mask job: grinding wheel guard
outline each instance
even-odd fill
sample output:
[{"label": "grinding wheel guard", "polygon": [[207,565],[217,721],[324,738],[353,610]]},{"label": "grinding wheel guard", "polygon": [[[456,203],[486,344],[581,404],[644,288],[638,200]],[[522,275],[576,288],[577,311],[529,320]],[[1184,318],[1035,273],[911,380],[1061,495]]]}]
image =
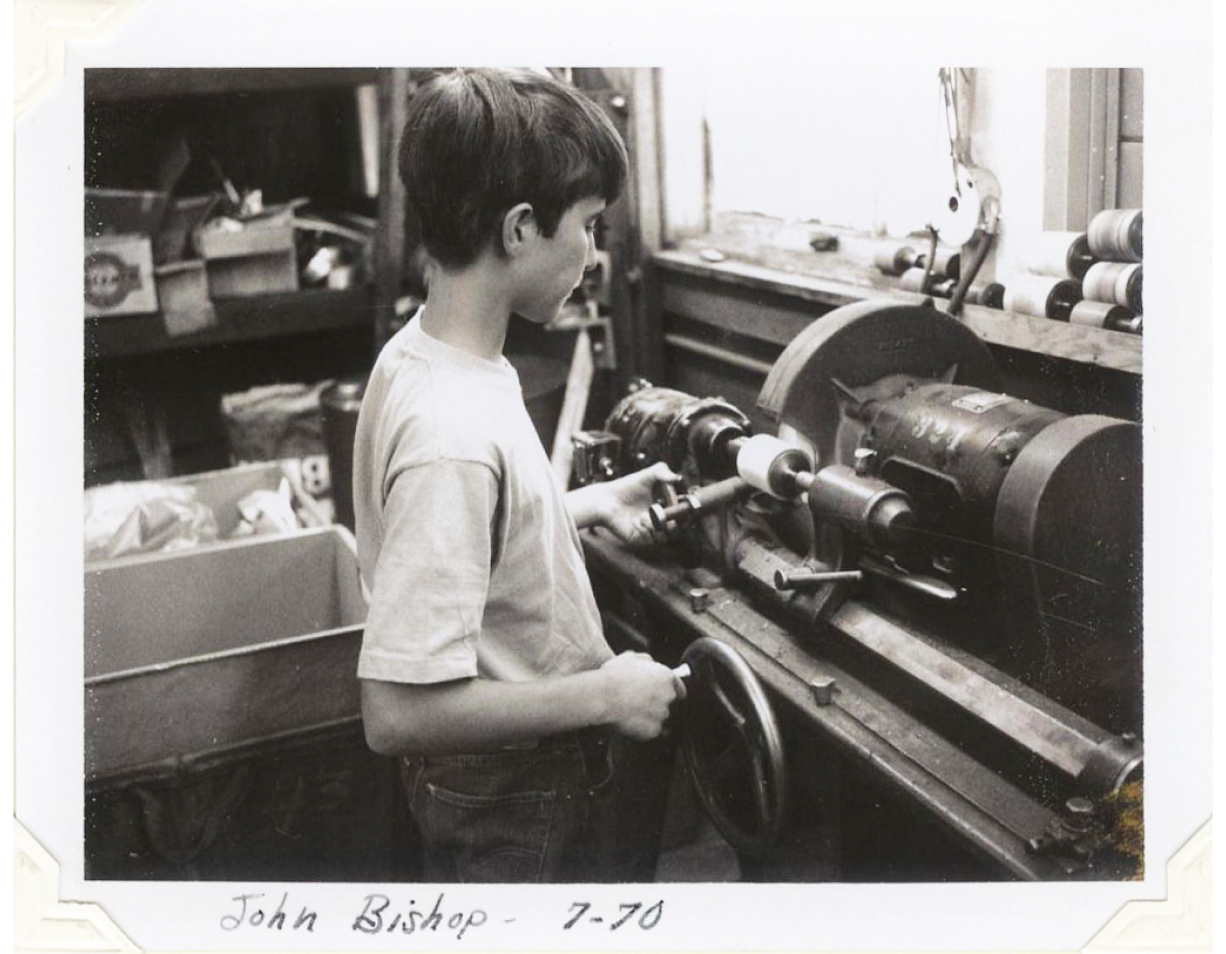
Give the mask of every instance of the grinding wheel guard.
[{"label": "grinding wheel guard", "polygon": [[701,637],[688,646],[682,660],[692,668],[689,693],[683,712],[682,746],[695,790],[716,827],[735,848],[751,855],[761,853],[777,840],[786,816],[787,772],[781,732],[769,698],[749,664],[732,646],[709,637]]},{"label": "grinding wheel guard", "polygon": [[809,325],[793,339],[773,365],[758,396],[758,409],[777,426],[787,425],[806,437],[822,464],[852,464],[860,431],[840,411],[840,394],[844,388],[857,388],[897,374],[921,380],[971,385],[990,392],[999,392],[1003,386],[1000,372],[986,345],[965,325],[934,307],[873,300],[840,306]]}]

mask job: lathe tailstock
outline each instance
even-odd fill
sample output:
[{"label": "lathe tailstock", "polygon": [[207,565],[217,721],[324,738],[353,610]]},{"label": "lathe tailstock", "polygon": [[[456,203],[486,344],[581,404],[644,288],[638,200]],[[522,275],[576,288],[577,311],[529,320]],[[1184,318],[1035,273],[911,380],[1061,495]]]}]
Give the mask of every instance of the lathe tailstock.
[{"label": "lathe tailstock", "polygon": [[1001,393],[1000,375],[986,347],[964,325],[931,308],[865,302],[831,311],[795,338],[771,369],[757,403],[778,434],[752,434],[748,416],[722,400],[644,386],[620,402],[601,431],[577,441],[576,473],[588,480],[665,460],[684,477],[685,490],[651,508],[661,543],[633,552],[593,533],[584,542],[610,633],[672,662],[685,658],[696,674],[682,739],[697,792],[715,822],[762,879],[837,877],[851,879],[1130,878],[1141,874],[1141,450],[1138,424],[1095,415],[1069,416]]}]

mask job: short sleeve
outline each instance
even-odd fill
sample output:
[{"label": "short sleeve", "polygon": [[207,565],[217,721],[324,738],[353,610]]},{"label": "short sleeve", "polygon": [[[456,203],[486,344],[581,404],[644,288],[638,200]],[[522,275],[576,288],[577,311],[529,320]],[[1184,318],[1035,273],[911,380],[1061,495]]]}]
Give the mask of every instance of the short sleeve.
[{"label": "short sleeve", "polygon": [[443,459],[402,470],[393,481],[384,506],[384,535],[371,586],[371,602],[358,665],[358,677],[404,683],[433,683],[478,675],[476,646],[489,588],[492,553],[492,528],[498,500],[498,480],[490,468],[480,463]]}]

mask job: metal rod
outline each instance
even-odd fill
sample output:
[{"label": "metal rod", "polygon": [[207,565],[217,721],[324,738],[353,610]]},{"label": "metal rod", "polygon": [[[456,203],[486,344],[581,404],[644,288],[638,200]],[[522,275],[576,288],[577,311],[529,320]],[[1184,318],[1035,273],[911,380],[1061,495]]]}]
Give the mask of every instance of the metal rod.
[{"label": "metal rod", "polygon": [[666,343],[681,350],[717,360],[739,368],[763,375],[768,375],[773,366],[771,363],[747,357],[717,346],[711,345],[686,336],[675,334],[667,334],[663,337]]},{"label": "metal rod", "polygon": [[863,578],[863,572],[859,570],[827,571],[811,571],[799,570],[790,572],[779,570],[774,575],[775,588],[781,590],[804,589],[834,582],[860,582]]}]

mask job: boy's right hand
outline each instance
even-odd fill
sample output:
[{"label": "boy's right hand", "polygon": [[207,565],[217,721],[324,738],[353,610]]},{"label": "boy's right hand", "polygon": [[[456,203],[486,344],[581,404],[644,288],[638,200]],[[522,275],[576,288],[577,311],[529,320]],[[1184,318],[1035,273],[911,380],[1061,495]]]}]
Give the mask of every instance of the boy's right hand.
[{"label": "boy's right hand", "polygon": [[685,696],[684,681],[667,667],[657,662],[648,655],[640,652],[625,652],[607,661],[599,671],[606,676],[607,723],[626,736],[643,741],[656,738],[662,733],[673,702]]}]

